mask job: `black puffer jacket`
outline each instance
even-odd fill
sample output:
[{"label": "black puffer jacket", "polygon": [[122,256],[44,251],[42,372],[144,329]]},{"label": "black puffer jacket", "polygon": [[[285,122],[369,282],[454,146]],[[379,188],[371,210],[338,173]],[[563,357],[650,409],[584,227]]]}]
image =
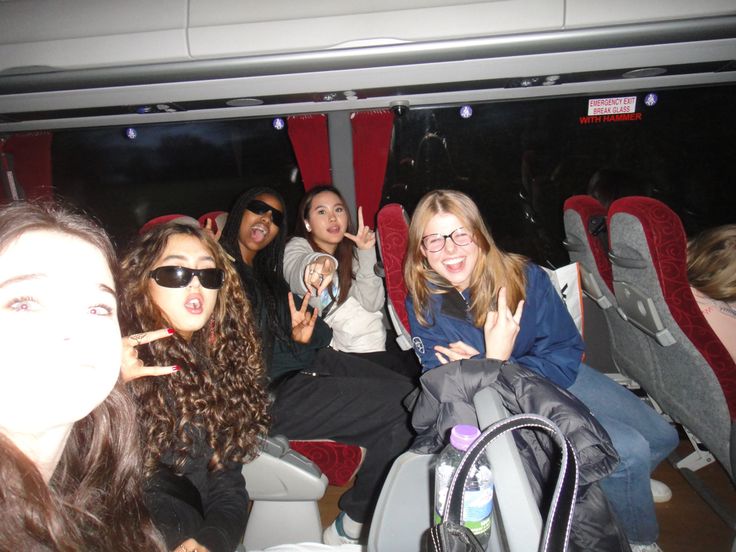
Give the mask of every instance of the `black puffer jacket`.
[{"label": "black puffer jacket", "polygon": [[[490,385],[498,392],[510,414],[533,413],[547,417],[557,424],[573,445],[579,455],[580,483],[569,550],[629,551],[628,542],[606,498],[597,482],[612,472],[618,463],[618,456],[606,432],[589,411],[578,399],[532,371],[519,365],[484,359],[454,362],[426,372],[421,378],[421,391],[414,406],[412,422],[417,434],[412,450],[422,453],[432,453],[440,451],[452,426],[459,424],[478,424],[472,397],[481,389]],[[557,448],[544,432],[522,431],[514,434],[532,489],[539,504],[548,504],[556,476],[555,460]]]}]

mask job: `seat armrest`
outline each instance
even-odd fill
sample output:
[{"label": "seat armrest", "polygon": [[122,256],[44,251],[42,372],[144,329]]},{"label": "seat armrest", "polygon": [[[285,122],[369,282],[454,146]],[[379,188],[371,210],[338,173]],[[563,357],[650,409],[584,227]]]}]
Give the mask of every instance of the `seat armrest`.
[{"label": "seat armrest", "polygon": [[242,467],[245,480],[251,500],[290,501],[317,500],[323,496],[327,485],[327,479],[313,462],[291,449],[285,437],[278,436],[265,438],[262,444],[262,452],[257,458]]}]

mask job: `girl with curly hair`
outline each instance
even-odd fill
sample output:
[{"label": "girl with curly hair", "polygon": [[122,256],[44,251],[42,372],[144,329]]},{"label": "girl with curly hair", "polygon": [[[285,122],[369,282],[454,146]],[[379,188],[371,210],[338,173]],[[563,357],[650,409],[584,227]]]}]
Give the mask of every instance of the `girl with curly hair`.
[{"label": "girl with curly hair", "polygon": [[145,509],[141,492],[141,461],[134,405],[118,381],[121,351],[114,277],[116,262],[111,243],[101,228],[85,217],[53,203],[18,203],[0,208],[0,350],[3,358],[0,368],[0,550],[66,551],[87,550],[164,550],[163,544]]},{"label": "girl with curly hair", "polygon": [[[207,232],[189,225],[166,224],[157,226],[138,238],[123,260],[121,268],[121,323],[130,336],[123,340],[128,352],[136,346],[141,359],[131,366],[135,355],[128,355],[123,371],[133,394],[137,402],[144,446],[144,465],[147,478],[146,498],[152,518],[164,535],[168,546],[179,551],[233,552],[242,537],[247,520],[248,498],[241,468],[258,450],[259,437],[268,433],[268,403],[261,352],[253,326],[247,322],[253,315],[236,273],[223,251]],[[155,377],[136,377],[147,373],[143,363],[169,374]],[[150,329],[168,327],[169,338],[161,339]]]}]

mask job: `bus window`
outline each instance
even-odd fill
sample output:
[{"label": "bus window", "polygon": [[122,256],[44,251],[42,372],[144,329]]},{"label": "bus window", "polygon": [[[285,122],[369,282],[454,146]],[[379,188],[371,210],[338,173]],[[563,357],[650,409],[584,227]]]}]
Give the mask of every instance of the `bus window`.
[{"label": "bus window", "polygon": [[[563,248],[562,204],[568,196],[585,193],[592,175],[601,168],[617,169],[639,183],[640,195],[651,195],[670,205],[680,216],[689,235],[705,228],[734,221],[732,208],[736,203],[736,189],[734,185],[733,148],[736,143],[736,109],[732,103],[736,86],[725,86],[611,94],[479,104],[411,110],[396,120],[394,138],[384,190],[384,202],[400,202],[411,212],[418,199],[429,190],[447,187],[468,192],[480,206],[497,240],[506,249],[526,254],[540,264],[557,266],[566,262],[567,256]],[[597,105],[613,106],[608,114],[591,115]]]},{"label": "bus window", "polygon": [[292,197],[302,189],[291,144],[285,130],[276,130],[270,118],[176,124],[167,124],[57,131],[53,134],[52,149],[53,180],[55,193],[89,209],[105,224],[107,230],[122,244],[148,220],[161,214],[180,213],[196,217],[208,211],[227,210],[244,189],[257,185],[267,185],[278,189],[287,197]]}]

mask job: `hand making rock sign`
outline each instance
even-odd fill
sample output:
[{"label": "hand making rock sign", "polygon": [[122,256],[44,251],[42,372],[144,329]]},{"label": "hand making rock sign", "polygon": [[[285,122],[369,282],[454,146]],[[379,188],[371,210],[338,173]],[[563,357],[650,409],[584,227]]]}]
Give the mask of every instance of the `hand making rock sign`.
[{"label": "hand making rock sign", "polygon": [[355,243],[358,248],[363,250],[372,249],[376,243],[376,239],[375,232],[369,227],[364,224],[362,207],[358,207],[358,229],[355,235],[348,232],[345,232],[344,236],[348,238]]},{"label": "hand making rock sign", "polygon": [[179,371],[180,367],[176,365],[170,366],[145,366],[142,360],[138,358],[137,347],[154,341],[172,336],[176,332],[170,328],[164,328],[158,330],[136,334],[122,338],[122,348],[121,375],[124,382],[128,382],[141,377],[154,376],[164,376]]}]

